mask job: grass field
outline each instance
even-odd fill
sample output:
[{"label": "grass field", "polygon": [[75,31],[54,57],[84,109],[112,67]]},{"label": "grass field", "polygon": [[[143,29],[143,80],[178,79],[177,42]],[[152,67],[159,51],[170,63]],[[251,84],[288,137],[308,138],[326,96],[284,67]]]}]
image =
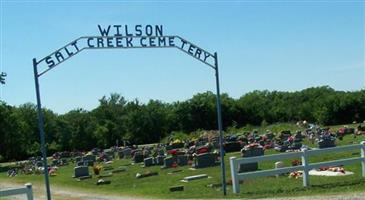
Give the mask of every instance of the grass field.
[{"label": "grass field", "polygon": [[[95,176],[91,179],[80,181],[72,179],[74,165],[70,164],[69,166],[61,167],[58,172],[58,176],[50,177],[51,188],[55,189],[58,186],[103,194],[109,194],[158,198],[223,198],[222,192],[220,187],[207,187],[207,185],[220,183],[220,170],[219,166],[194,170],[189,170],[189,167],[177,167],[183,171],[171,175],[167,173],[177,169],[160,169],[160,167],[153,167],[143,168],[139,165],[129,165],[127,171],[119,173],[104,179],[111,180],[111,184],[98,186],[95,184],[98,178]],[[241,193],[236,195],[232,193],[232,188],[228,185],[227,192],[227,198],[252,198],[267,197],[298,196],[331,194],[361,191],[365,191],[365,180],[361,174],[361,164],[345,166],[345,169],[354,172],[354,175],[342,177],[324,177],[310,176],[310,182],[311,186],[307,188],[302,187],[302,178],[294,179],[287,176],[259,178],[252,180],[248,180],[241,184]],[[8,178],[5,173],[0,173],[0,182],[27,183],[25,182],[39,183],[43,183],[43,175],[19,175],[12,178]],[[357,157],[361,154],[357,151],[343,153],[328,154],[311,158],[309,162],[317,162],[342,158]],[[337,141],[337,145],[346,145],[365,141],[365,134],[354,139],[351,135],[347,135],[343,141]],[[198,180],[185,183],[180,181],[183,177],[198,174],[207,174],[212,178]],[[147,171],[158,172],[160,175],[139,179],[135,178],[136,173],[146,172]],[[236,153],[228,153],[225,157],[227,181],[230,178],[230,170],[228,161],[230,156],[239,156],[238,152]],[[185,191],[179,192],[169,192],[169,187],[175,185],[185,185]],[[259,164],[259,169],[268,169],[274,167],[274,162],[264,162]],[[115,168],[121,165],[130,164],[130,160],[117,160],[111,165]],[[276,153],[274,150],[267,150],[264,155]],[[290,160],[283,161],[289,166]],[[310,146],[313,145],[306,143]]]}]

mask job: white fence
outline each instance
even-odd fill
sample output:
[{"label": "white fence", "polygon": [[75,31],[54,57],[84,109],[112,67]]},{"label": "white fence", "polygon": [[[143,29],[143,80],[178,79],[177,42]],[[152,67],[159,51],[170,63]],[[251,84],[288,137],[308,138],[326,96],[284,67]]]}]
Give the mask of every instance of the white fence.
[{"label": "white fence", "polygon": [[25,187],[10,189],[0,190],[0,198],[2,197],[11,196],[15,195],[26,194],[28,200],[33,200],[32,184],[28,183],[24,185],[26,186]]},{"label": "white fence", "polygon": [[[292,172],[301,170],[303,173],[303,186],[305,187],[309,186],[309,171],[316,168],[334,166],[351,164],[361,162],[362,164],[362,176],[365,177],[365,140],[359,144],[329,148],[312,150],[304,150],[300,152],[284,153],[279,154],[262,156],[241,158],[230,157],[230,164],[232,180],[233,190],[234,193],[240,193],[240,188],[239,181],[251,178],[271,176],[277,175],[279,174]],[[249,172],[239,173],[237,168],[242,164],[252,163],[266,161],[276,161],[284,159],[293,158],[297,158],[301,157],[302,161],[302,165],[296,166],[265,170]],[[361,157],[356,157],[324,162],[314,163],[310,164],[308,160],[310,156],[315,155],[320,155],[326,153],[339,152],[348,151],[352,150],[361,150]]]}]

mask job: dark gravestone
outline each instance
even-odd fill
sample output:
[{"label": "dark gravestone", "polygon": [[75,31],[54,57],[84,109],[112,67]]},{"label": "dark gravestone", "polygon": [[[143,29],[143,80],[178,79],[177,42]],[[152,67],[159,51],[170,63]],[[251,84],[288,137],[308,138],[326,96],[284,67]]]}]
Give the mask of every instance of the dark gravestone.
[{"label": "dark gravestone", "polygon": [[126,159],[131,158],[131,154],[132,150],[130,148],[126,148],[122,150],[123,154],[123,158],[124,158]]},{"label": "dark gravestone", "polygon": [[199,155],[198,155],[194,161],[194,166],[192,167],[198,168],[202,168],[214,166],[216,165],[216,155],[212,153],[204,153]]},{"label": "dark gravestone", "polygon": [[85,155],[87,156],[83,156],[82,159],[83,161],[85,166],[93,166],[96,161],[96,156],[94,155]]},{"label": "dark gravestone", "polygon": [[86,166],[77,166],[79,167],[75,167],[74,170],[74,178],[85,177],[91,176],[89,174],[89,168]]},{"label": "dark gravestone", "polygon": [[322,137],[318,142],[319,149],[320,148],[328,148],[337,146],[335,144],[335,138],[333,137]]},{"label": "dark gravestone", "polygon": [[171,192],[182,191],[184,190],[184,186],[173,186],[169,188],[170,193]]},{"label": "dark gravestone", "polygon": [[133,158],[134,163],[140,163],[144,161],[144,156],[140,153],[142,152],[136,152]]},{"label": "dark gravestone", "polygon": [[163,167],[165,168],[169,168],[173,166],[173,164],[175,161],[176,160],[172,157],[168,157],[164,159],[164,163]]},{"label": "dark gravestone", "polygon": [[[260,156],[264,155],[264,151],[262,147],[258,147],[254,148],[246,150],[242,150],[242,157],[249,157]],[[258,168],[258,164],[256,161],[255,163],[251,163],[241,164],[239,168],[239,173],[243,172],[256,171]]]},{"label": "dark gravestone", "polygon": [[165,156],[157,156],[155,159],[155,164],[158,165],[163,165],[164,163]]},{"label": "dark gravestone", "polygon": [[183,148],[184,147],[184,143],[173,143],[173,144],[166,146],[166,151],[170,150],[175,149]]},{"label": "dark gravestone", "polygon": [[178,155],[177,158],[177,164],[180,166],[184,166],[188,164],[188,157],[185,155]]},{"label": "dark gravestone", "polygon": [[153,157],[147,157],[149,158],[145,158],[143,162],[144,162],[144,166],[147,167],[152,166],[154,163],[153,159],[154,161]]},{"label": "dark gravestone", "polygon": [[294,142],[290,147],[290,149],[295,150],[301,149],[302,145],[302,143],[300,142]]},{"label": "dark gravestone", "polygon": [[225,152],[236,152],[241,150],[241,148],[242,148],[240,143],[236,141],[232,142],[228,142],[224,144],[224,148]]}]

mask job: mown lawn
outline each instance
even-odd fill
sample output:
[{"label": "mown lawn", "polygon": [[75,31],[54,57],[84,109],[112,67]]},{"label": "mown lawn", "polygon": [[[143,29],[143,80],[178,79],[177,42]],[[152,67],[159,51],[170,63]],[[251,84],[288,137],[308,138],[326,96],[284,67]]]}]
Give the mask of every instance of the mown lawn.
[{"label": "mown lawn", "polygon": [[[220,187],[207,187],[207,185],[220,183],[220,170],[219,166],[202,169],[193,170],[189,170],[189,167],[177,167],[184,171],[169,175],[168,173],[177,169],[160,169],[160,167],[155,167],[143,168],[139,165],[129,165],[127,171],[119,173],[104,179],[111,180],[111,184],[99,186],[95,184],[98,178],[94,175],[92,179],[77,181],[72,178],[74,164],[69,164],[71,165],[59,168],[58,175],[54,177],[50,177],[51,189],[56,189],[56,186],[69,187],[102,194],[117,194],[131,196],[137,196],[155,198],[224,198]],[[258,178],[253,180],[247,180],[241,186],[241,193],[237,195],[232,193],[232,188],[228,185],[227,192],[227,198],[250,198],[269,197],[292,196],[319,195],[361,191],[365,191],[365,180],[361,174],[361,163],[353,165],[345,166],[345,169],[354,172],[354,175],[339,177],[326,177],[310,176],[311,187],[307,188],[302,187],[302,178],[294,179],[287,176]],[[0,182],[6,182],[8,181],[22,183],[30,182],[35,183],[43,183],[43,175],[19,175],[12,178],[8,178],[5,173],[0,173]],[[309,162],[317,162],[342,158],[357,157],[361,154],[358,150],[353,152],[337,153],[328,154],[311,158]],[[365,136],[363,135],[354,139],[352,135],[347,135],[343,141],[337,141],[337,145],[344,145],[365,141]],[[186,176],[196,175],[198,174],[207,174],[212,178],[197,180],[186,183],[179,181]],[[140,179],[135,178],[136,173],[146,172],[147,171],[159,172],[159,175]],[[228,153],[225,158],[227,180],[230,179],[229,157],[234,156],[239,156],[239,153]],[[169,187],[175,185],[185,185],[185,191],[179,192],[169,192]],[[130,163],[130,160],[117,160],[111,165],[115,168]],[[259,165],[259,169],[266,169],[273,168],[275,162],[264,162]],[[275,153],[273,150],[265,151],[265,155]],[[289,166],[290,160],[283,161]]]}]

